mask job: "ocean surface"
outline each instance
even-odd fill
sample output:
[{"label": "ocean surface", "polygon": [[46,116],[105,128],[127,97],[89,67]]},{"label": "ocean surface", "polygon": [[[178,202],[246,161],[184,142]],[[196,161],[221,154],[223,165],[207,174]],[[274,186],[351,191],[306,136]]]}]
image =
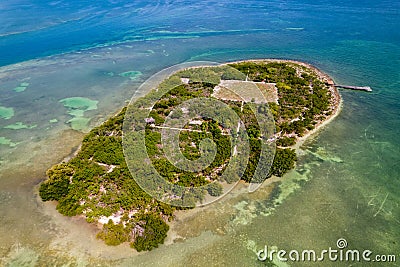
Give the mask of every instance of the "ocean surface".
[{"label": "ocean surface", "polygon": [[[336,240],[344,238],[350,249],[371,250],[374,254],[397,255],[396,263],[325,261],[323,266],[400,266],[400,30],[400,1],[343,0],[229,1],[191,1],[187,0],[143,1],[111,0],[105,1],[59,0],[52,1],[2,0],[0,7],[0,265],[13,266],[267,266],[257,259],[256,252],[267,246],[280,249],[293,250],[337,248]],[[372,93],[341,90],[343,108],[339,116],[299,150],[299,160],[296,168],[278,182],[264,186],[253,194],[248,194],[243,185],[219,202],[204,208],[180,214],[173,224],[166,244],[146,253],[137,253],[127,246],[109,247],[95,238],[96,229],[81,218],[66,218],[56,212],[54,203],[43,203],[37,195],[38,184],[45,179],[45,170],[76,151],[85,132],[104,121],[127,103],[143,81],[160,70],[179,63],[194,61],[224,62],[252,58],[283,58],[308,62],[329,74],[339,84],[372,86]],[[322,266],[318,263],[288,261],[279,266]]]}]

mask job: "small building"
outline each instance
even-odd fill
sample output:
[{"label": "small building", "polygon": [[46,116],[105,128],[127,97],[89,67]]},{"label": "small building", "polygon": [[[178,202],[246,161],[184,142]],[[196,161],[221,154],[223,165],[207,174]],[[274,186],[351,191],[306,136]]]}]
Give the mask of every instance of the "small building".
[{"label": "small building", "polygon": [[145,122],[148,124],[152,124],[155,123],[155,119],[152,117],[148,118],[145,118]]},{"label": "small building", "polygon": [[189,84],[190,80],[189,78],[180,78],[182,83],[187,84]]},{"label": "small building", "polygon": [[330,86],[334,86],[335,84],[333,80],[329,79],[326,81],[326,85]]}]

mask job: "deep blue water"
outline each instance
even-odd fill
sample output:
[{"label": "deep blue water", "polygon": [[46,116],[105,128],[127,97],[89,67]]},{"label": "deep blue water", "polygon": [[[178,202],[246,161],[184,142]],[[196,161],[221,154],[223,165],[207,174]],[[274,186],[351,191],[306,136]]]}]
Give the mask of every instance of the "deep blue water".
[{"label": "deep blue water", "polygon": [[[370,94],[341,90],[344,102],[342,113],[305,150],[306,155],[300,158],[297,170],[301,173],[307,170],[307,182],[295,182],[301,185],[270,217],[258,216],[216,241],[206,233],[181,245],[167,246],[133,259],[139,265],[148,266],[149,262],[158,264],[167,262],[176,266],[194,261],[199,265],[220,264],[257,265],[248,249],[248,244],[254,244],[261,249],[267,241],[284,248],[328,247],[344,236],[352,245],[385,253],[396,253],[400,261],[400,197],[398,193],[400,189],[400,103],[400,1],[330,1],[326,0],[248,1],[109,1],[57,0],[53,1],[3,0],[0,5],[0,107],[13,108],[14,116],[8,119],[0,118],[0,257],[19,266],[32,266],[44,257],[62,262],[73,257],[66,248],[48,245],[53,240],[60,241],[53,232],[67,231],[71,224],[56,224],[58,228],[51,228],[52,220],[63,220],[53,214],[43,218],[42,204],[35,199],[35,185],[44,178],[44,170],[67,155],[79,142],[82,133],[71,131],[69,110],[58,101],[65,98],[79,96],[98,101],[97,110],[86,111],[85,116],[90,122],[87,127],[97,125],[125,104],[144,80],[163,68],[186,61],[205,60],[222,62],[250,58],[287,58],[310,62],[329,74],[339,83],[371,86],[375,90]],[[143,75],[135,80],[117,75],[127,71],[140,71]],[[81,251],[79,234],[71,234],[69,245]],[[35,128],[14,130],[3,128],[19,122]],[[25,91],[17,92],[12,90],[24,83],[29,83]],[[200,219],[192,224],[200,229],[208,221]],[[93,240],[88,243],[93,251],[94,243],[103,251],[109,251]],[[255,197],[248,197],[247,204],[259,203]],[[264,225],[283,230],[280,234]],[[81,234],[90,239],[94,234]],[[7,140],[15,145],[3,144]],[[33,223],[26,226],[28,218]],[[109,254],[123,253],[117,250]],[[339,163],[331,158],[340,158]]]},{"label": "deep blue water", "polygon": [[141,41],[149,39],[182,37],[183,38],[246,34],[253,31],[265,34],[293,35],[293,32],[281,32],[287,28],[305,28],[305,32],[295,34],[300,39],[287,39],[278,45],[292,45],[297,42],[308,44],[316,42],[320,44],[351,38],[399,44],[400,38],[397,28],[398,24],[399,3],[395,1],[78,1],[2,1],[0,8],[0,17],[2,21],[0,28],[0,64],[4,65],[58,53],[62,53],[114,42]]}]

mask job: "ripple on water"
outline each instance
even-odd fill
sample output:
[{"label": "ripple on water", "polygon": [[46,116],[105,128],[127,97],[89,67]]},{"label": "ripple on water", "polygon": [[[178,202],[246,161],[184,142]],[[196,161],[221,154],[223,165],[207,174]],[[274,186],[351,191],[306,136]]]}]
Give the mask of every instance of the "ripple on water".
[{"label": "ripple on water", "polygon": [[14,130],[25,129],[32,129],[37,127],[37,125],[36,124],[32,125],[27,125],[22,122],[16,122],[16,123],[8,125],[3,128],[8,129]]},{"label": "ripple on water", "polygon": [[23,92],[27,89],[30,84],[27,82],[21,82],[23,83],[19,83],[21,84],[15,88],[14,87],[14,91],[18,93]]},{"label": "ripple on water", "polygon": [[5,137],[1,137],[0,135],[0,145],[6,145],[12,147],[14,147],[18,145],[18,143],[12,141],[12,140]]}]

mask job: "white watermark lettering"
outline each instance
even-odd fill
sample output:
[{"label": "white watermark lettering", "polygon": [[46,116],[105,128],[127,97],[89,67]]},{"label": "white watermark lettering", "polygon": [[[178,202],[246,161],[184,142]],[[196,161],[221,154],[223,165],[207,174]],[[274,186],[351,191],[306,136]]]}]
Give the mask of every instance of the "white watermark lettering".
[{"label": "white watermark lettering", "polygon": [[308,249],[299,251],[300,250],[291,250],[288,252],[282,249],[279,250],[275,247],[270,249],[266,244],[263,250],[257,251],[257,257],[259,261],[272,261],[277,260],[283,262],[321,262],[325,261],[338,262],[378,262],[383,263],[392,262],[396,262],[396,254],[386,254],[388,255],[378,254],[374,255],[373,251],[367,250],[347,249],[348,245],[347,241],[343,238],[339,238],[336,243],[336,248],[328,247],[330,248],[317,251]]}]

